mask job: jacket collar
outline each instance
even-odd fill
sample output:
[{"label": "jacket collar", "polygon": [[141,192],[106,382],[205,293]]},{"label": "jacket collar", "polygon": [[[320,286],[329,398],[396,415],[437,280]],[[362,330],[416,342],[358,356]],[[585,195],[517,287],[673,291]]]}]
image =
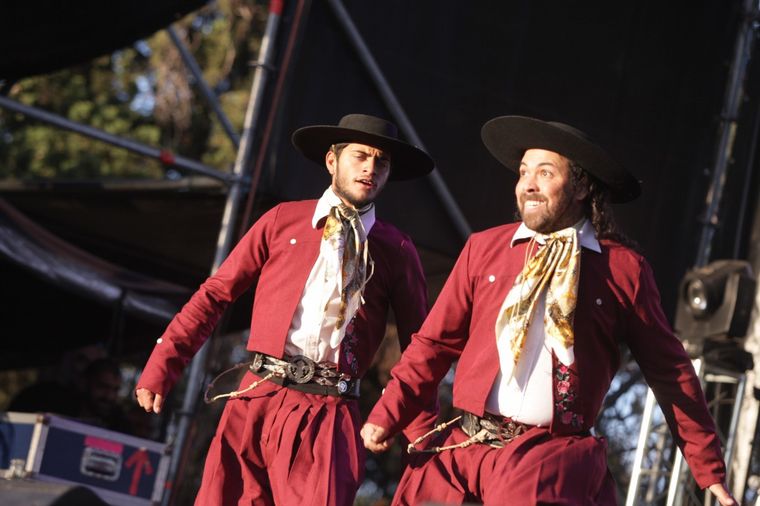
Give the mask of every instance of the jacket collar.
[{"label": "jacket collar", "polygon": [[[594,229],[591,223],[587,218],[584,218],[573,226],[578,232],[578,236],[581,246],[601,254],[601,247],[596,237]],[[527,227],[524,223],[520,223],[520,225],[513,236],[510,243],[510,247],[514,247],[515,244],[524,240],[528,240],[534,237],[539,244],[545,243],[544,235],[535,232]]]},{"label": "jacket collar", "polygon": [[[315,210],[312,220],[312,226],[315,230],[319,225],[328,215],[331,208],[341,204],[340,198],[333,192],[332,187],[328,187],[318,201]],[[376,221],[375,212],[375,205],[372,203],[359,210],[361,220],[367,235],[369,234]]]}]

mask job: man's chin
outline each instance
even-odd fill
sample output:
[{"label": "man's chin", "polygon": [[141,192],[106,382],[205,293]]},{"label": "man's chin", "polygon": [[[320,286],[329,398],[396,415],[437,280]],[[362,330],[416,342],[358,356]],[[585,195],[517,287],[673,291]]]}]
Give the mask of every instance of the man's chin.
[{"label": "man's chin", "polygon": [[345,199],[356,209],[360,209],[364,207],[373,202],[374,198],[364,198],[360,199],[358,198],[353,197]]},{"label": "man's chin", "polygon": [[546,228],[548,228],[549,223],[548,225],[547,221],[534,216],[522,216],[522,220],[526,227],[533,231],[541,233],[547,233]]},{"label": "man's chin", "polygon": [[334,192],[340,197],[342,201],[357,209],[359,209],[367,205],[372,202],[375,198],[360,198],[355,195],[344,192],[338,192]]}]

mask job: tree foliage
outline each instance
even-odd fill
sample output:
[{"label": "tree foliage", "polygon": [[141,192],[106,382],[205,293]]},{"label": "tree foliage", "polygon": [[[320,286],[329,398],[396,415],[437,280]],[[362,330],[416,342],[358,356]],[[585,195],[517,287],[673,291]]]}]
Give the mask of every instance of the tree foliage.
[{"label": "tree foliage", "polygon": [[[228,170],[235,159],[236,150],[203,99],[195,89],[193,79],[166,31],[160,31],[147,39],[89,62],[48,75],[29,77],[11,85],[8,96],[12,99],[125,138],[201,161],[220,170]],[[74,132],[66,131],[6,110],[0,110],[0,178],[18,180],[49,178],[72,179],[121,178],[163,178],[166,172],[160,163]],[[208,84],[216,92],[223,110],[238,132],[242,127],[252,76],[249,64],[257,55],[267,14],[265,5],[243,0],[221,0],[175,23],[174,27],[196,59]]]}]

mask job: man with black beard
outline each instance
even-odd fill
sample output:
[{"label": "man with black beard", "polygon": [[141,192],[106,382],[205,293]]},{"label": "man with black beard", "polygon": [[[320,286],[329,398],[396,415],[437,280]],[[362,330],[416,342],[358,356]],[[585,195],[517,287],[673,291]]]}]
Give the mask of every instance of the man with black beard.
[{"label": "man with black beard", "polygon": [[658,400],[698,485],[711,491],[723,505],[735,504],[724,484],[725,470],[718,439],[695,371],[679,340],[674,336],[663,313],[651,268],[616,229],[609,203],[633,201],[641,191],[637,180],[583,133],[565,124],[507,115],[487,122],[481,131],[484,144],[503,165],[519,174],[515,193],[522,222],[500,226],[471,235],[430,314],[391,373],[392,378],[361,431],[367,449],[384,452],[392,436],[420,413],[418,407],[436,396],[438,383],[458,359],[452,403],[463,415],[439,431],[436,447],[417,456],[403,476],[393,504],[443,503],[615,505],[615,486],[606,464],[606,443],[590,433],[611,381],[620,364],[619,340],[626,342]]},{"label": "man with black beard", "polygon": [[[267,505],[351,505],[363,477],[365,456],[360,437],[359,384],[384,336],[389,306],[393,308],[402,350],[427,313],[426,287],[420,261],[410,238],[391,225],[376,219],[374,201],[389,180],[404,180],[423,176],[433,169],[433,160],[423,151],[398,139],[396,126],[377,117],[355,114],[343,117],[337,125],[308,126],[294,132],[292,143],[308,158],[327,167],[332,183],[319,200],[282,203],[263,215],[246,234],[214,275],[205,281],[159,339],[136,389],[137,401],[148,411],[160,412],[165,397],[186,364],[210,334],[225,308],[250,286],[257,282],[248,347],[253,359],[237,391],[219,396],[229,398],[207,457],[202,483],[196,505],[246,504]],[[435,418],[435,402],[408,427],[407,434],[412,439],[426,431]]]}]

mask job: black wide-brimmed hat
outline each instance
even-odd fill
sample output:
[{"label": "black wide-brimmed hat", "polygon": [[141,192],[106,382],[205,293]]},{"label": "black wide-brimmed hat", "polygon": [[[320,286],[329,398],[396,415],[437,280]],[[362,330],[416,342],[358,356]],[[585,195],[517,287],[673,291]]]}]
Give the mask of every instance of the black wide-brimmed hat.
[{"label": "black wide-brimmed hat", "polygon": [[557,122],[547,122],[532,118],[517,116],[502,116],[490,120],[483,125],[481,135],[483,142],[493,156],[509,169],[518,172],[523,155],[527,149],[543,149],[555,152],[577,163],[586,171],[604,184],[609,189],[611,201],[615,203],[628,202],[637,198],[641,192],[639,181],[603,149],[589,139],[585,133],[568,125]]},{"label": "black wide-brimmed hat", "polygon": [[421,149],[398,139],[398,131],[395,125],[381,118],[362,114],[350,114],[342,117],[337,126],[331,125],[318,125],[299,128],[292,135],[292,143],[305,157],[324,166],[325,156],[331,145],[341,143],[353,143],[369,145],[388,153],[391,158],[390,180],[408,180],[428,174],[434,169],[434,163],[431,157]]}]

